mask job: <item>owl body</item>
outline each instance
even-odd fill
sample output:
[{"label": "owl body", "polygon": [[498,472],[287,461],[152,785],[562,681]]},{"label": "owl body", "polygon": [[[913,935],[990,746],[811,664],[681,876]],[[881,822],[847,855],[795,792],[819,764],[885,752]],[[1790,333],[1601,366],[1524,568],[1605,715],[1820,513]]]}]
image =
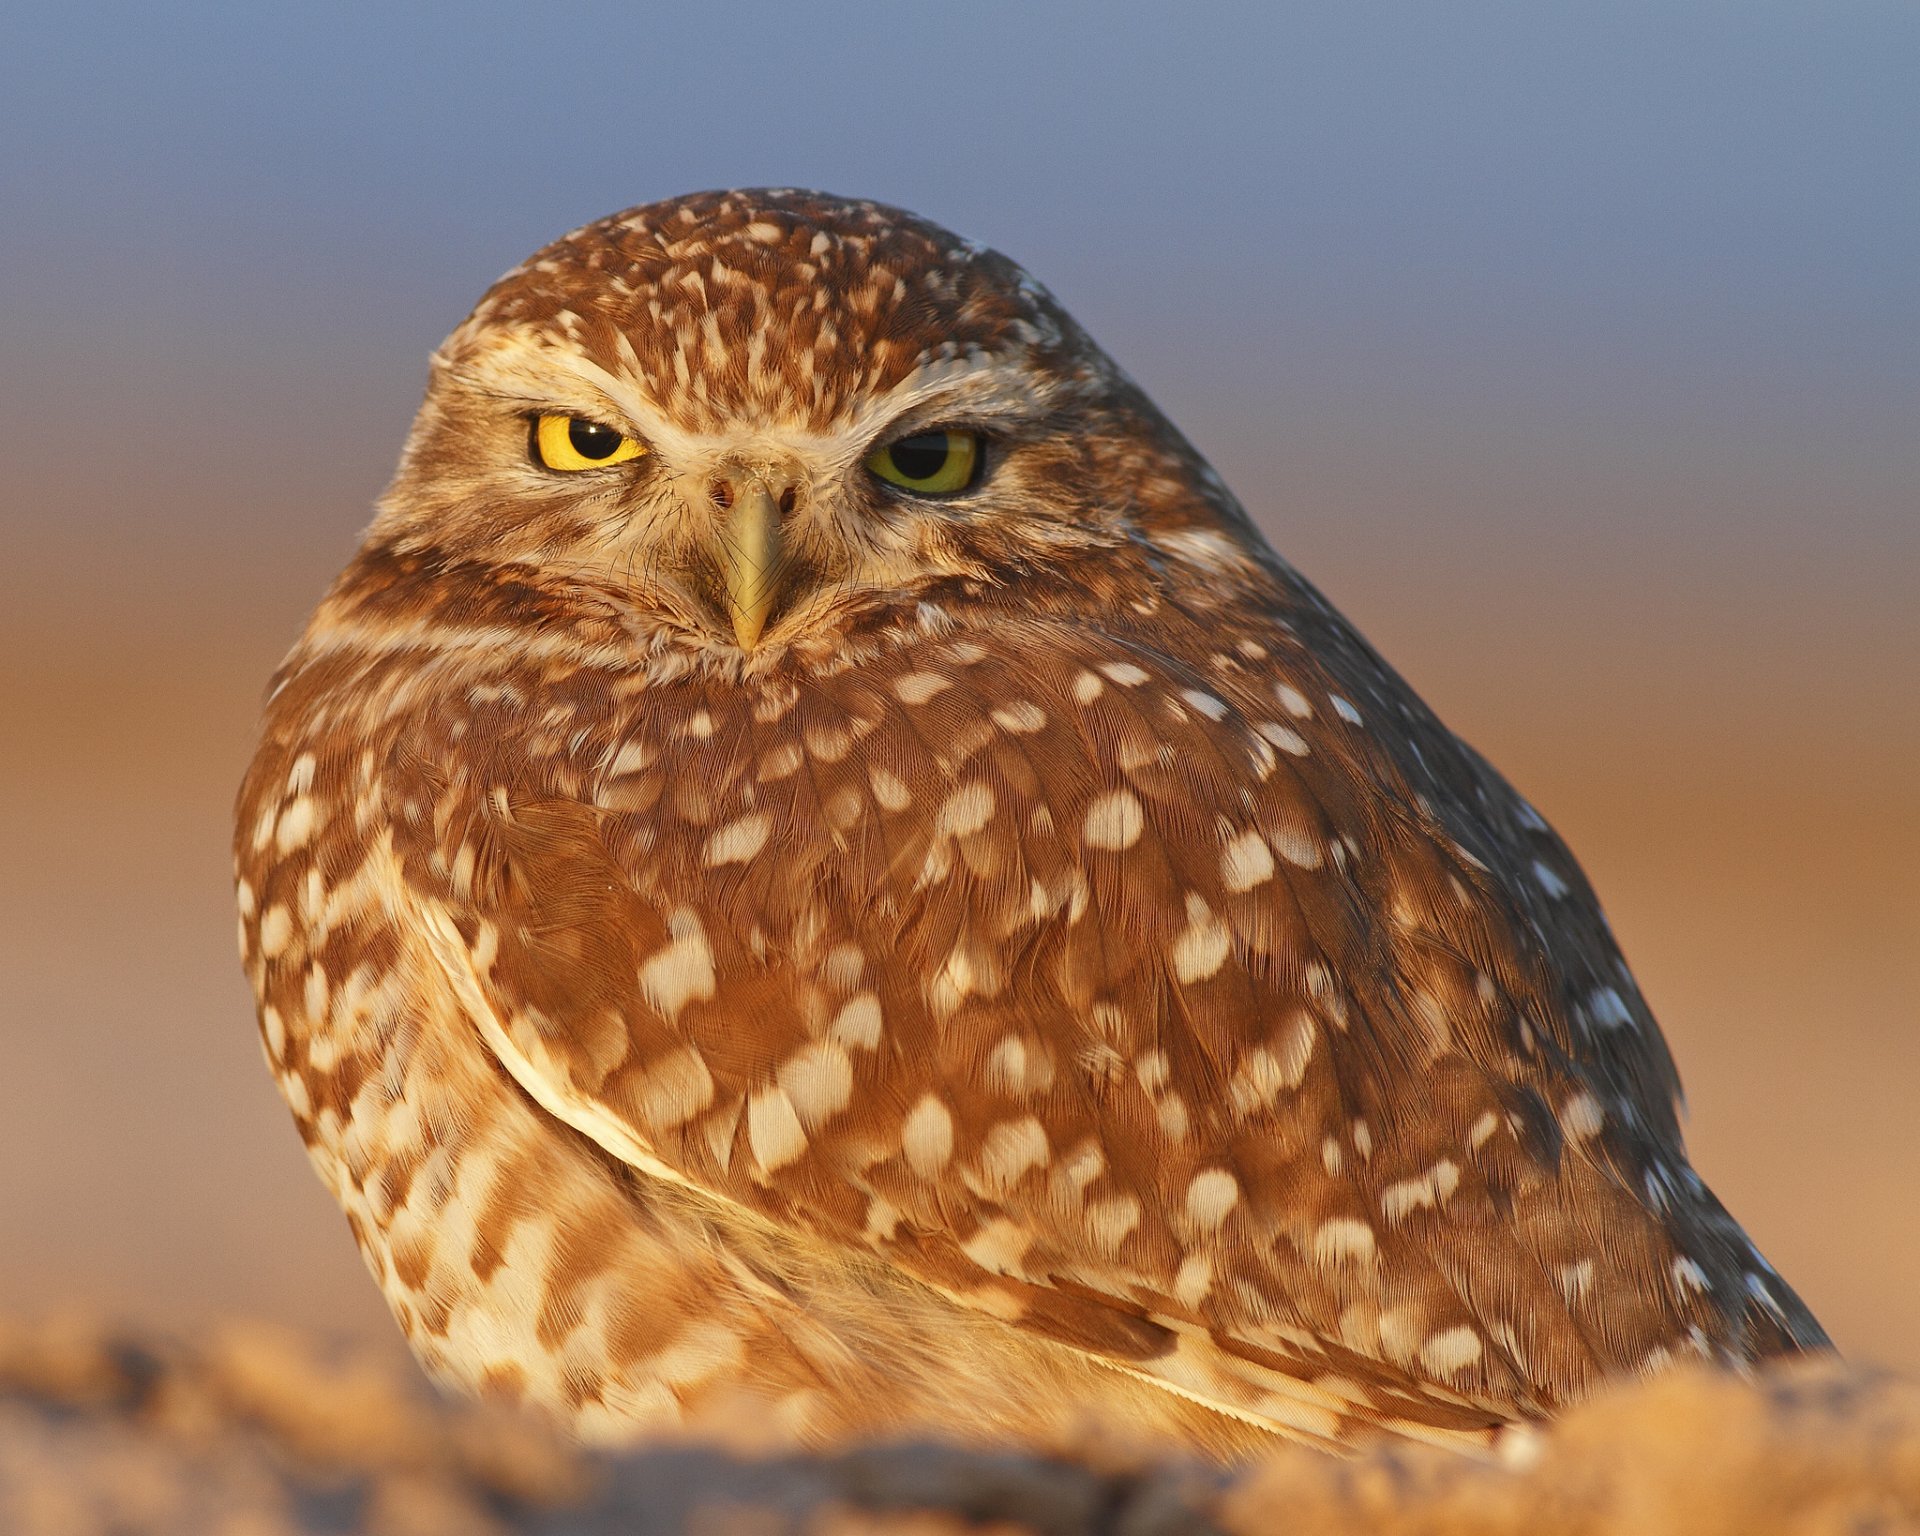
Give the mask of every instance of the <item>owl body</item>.
[{"label": "owl body", "polygon": [[277,679],[237,822],[241,934],[270,1065],[416,1352],[444,1379],[554,1408],[590,1436],[615,1439],[740,1401],[802,1440],[911,1428],[980,1437],[1057,1435],[1094,1418],[1224,1455],[1278,1434],[1339,1446],[1372,1429],[1477,1445],[1624,1375],[1697,1354],[1733,1363],[1824,1342],[1817,1326],[1685,1163],[1671,1063],[1577,866],[1547,827],[1262,540],[1212,472],[1043,291],[1010,263],[897,211],[794,192],[684,198],[589,225],[506,277],[448,344],[382,513]]}]

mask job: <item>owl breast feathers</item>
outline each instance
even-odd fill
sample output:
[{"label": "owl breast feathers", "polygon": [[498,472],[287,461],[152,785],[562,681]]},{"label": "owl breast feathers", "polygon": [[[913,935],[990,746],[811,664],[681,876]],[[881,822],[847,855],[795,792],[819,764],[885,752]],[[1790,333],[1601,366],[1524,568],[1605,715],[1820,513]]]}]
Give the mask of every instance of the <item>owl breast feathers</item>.
[{"label": "owl breast feathers", "polygon": [[1093,1419],[1227,1455],[1281,1434],[1335,1446],[1371,1429],[1480,1445],[1619,1376],[1695,1355],[1732,1363],[1824,1344],[1819,1327],[1686,1164],[1671,1061],[1578,867],[1547,826],[1263,540],[1218,478],[1049,295],[1009,261],[897,210],[791,191],[699,195],[629,211],[569,235],[502,279],[436,355],[427,398],[367,539],[279,673],[237,818],[240,937],[270,1062],[310,1151],[420,1357],[448,1381],[541,1404],[601,1440],[737,1404],[802,1441],[908,1427],[973,1437],[1059,1434]]}]

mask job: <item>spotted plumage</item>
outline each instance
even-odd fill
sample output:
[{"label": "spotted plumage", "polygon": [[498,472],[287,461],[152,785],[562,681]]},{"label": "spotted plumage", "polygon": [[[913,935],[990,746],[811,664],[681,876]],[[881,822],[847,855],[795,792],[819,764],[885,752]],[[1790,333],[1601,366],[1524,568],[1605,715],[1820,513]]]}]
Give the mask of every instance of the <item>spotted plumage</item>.
[{"label": "spotted plumage", "polygon": [[[619,1438],[737,1401],[800,1440],[918,1427],[976,1436],[1057,1433],[1091,1415],[1223,1454],[1278,1433],[1336,1446],[1372,1429],[1481,1445],[1620,1376],[1697,1354],[1732,1363],[1824,1343],[1818,1326],[1686,1165],[1669,1055],[1575,862],[1546,825],[1263,540],[1216,476],[1047,293],[1006,259],[895,210],[792,191],[695,195],[577,230],[501,280],[436,356],[427,399],[373,527],[277,678],[237,819],[240,937],[272,1070],[414,1349],[444,1379],[555,1408],[593,1438]],[[877,449],[949,433],[977,445],[981,465],[958,493],[921,496],[875,473]],[[626,461],[557,473],[536,424],[555,419],[634,446]]]}]

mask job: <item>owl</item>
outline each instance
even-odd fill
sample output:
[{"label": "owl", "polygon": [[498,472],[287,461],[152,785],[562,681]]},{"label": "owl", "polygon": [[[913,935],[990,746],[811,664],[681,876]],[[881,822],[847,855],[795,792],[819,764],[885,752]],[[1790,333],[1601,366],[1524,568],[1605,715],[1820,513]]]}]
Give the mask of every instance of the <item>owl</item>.
[{"label": "owl", "polygon": [[310,1154],[420,1360],[445,1383],[546,1408],[596,1443],[728,1412],[803,1444],[912,1429],[983,1441],[1082,1433],[1086,1424],[1226,1458],[1285,1437],[1337,1449],[1378,1433],[1483,1448],[1617,1378],[1697,1357],[1735,1366],[1826,1344],[1818,1324],[1687,1165],[1671,1059],[1577,864],[1547,825],[1264,540],[1218,476],[1043,287],[1006,258],[897,209],[796,190],[695,194],[621,213],[565,236],[501,279],[435,355],[425,400],[366,539],[276,676],[236,817],[238,932],[268,1061]]}]

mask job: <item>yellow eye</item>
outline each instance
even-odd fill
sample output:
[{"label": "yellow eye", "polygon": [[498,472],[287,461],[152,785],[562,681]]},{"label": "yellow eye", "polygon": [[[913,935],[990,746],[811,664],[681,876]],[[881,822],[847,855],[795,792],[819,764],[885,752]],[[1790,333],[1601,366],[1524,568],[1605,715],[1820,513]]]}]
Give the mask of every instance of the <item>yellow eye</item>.
[{"label": "yellow eye", "polygon": [[874,451],[865,462],[869,470],[880,478],[896,486],[921,494],[938,495],[960,492],[974,484],[980,465],[979,439],[976,433],[954,430],[935,430],[908,435]]},{"label": "yellow eye", "polygon": [[558,414],[544,414],[536,420],[533,436],[533,455],[542,466],[557,471],[574,472],[604,467],[640,457],[647,450],[639,441],[612,428],[585,418]]}]

